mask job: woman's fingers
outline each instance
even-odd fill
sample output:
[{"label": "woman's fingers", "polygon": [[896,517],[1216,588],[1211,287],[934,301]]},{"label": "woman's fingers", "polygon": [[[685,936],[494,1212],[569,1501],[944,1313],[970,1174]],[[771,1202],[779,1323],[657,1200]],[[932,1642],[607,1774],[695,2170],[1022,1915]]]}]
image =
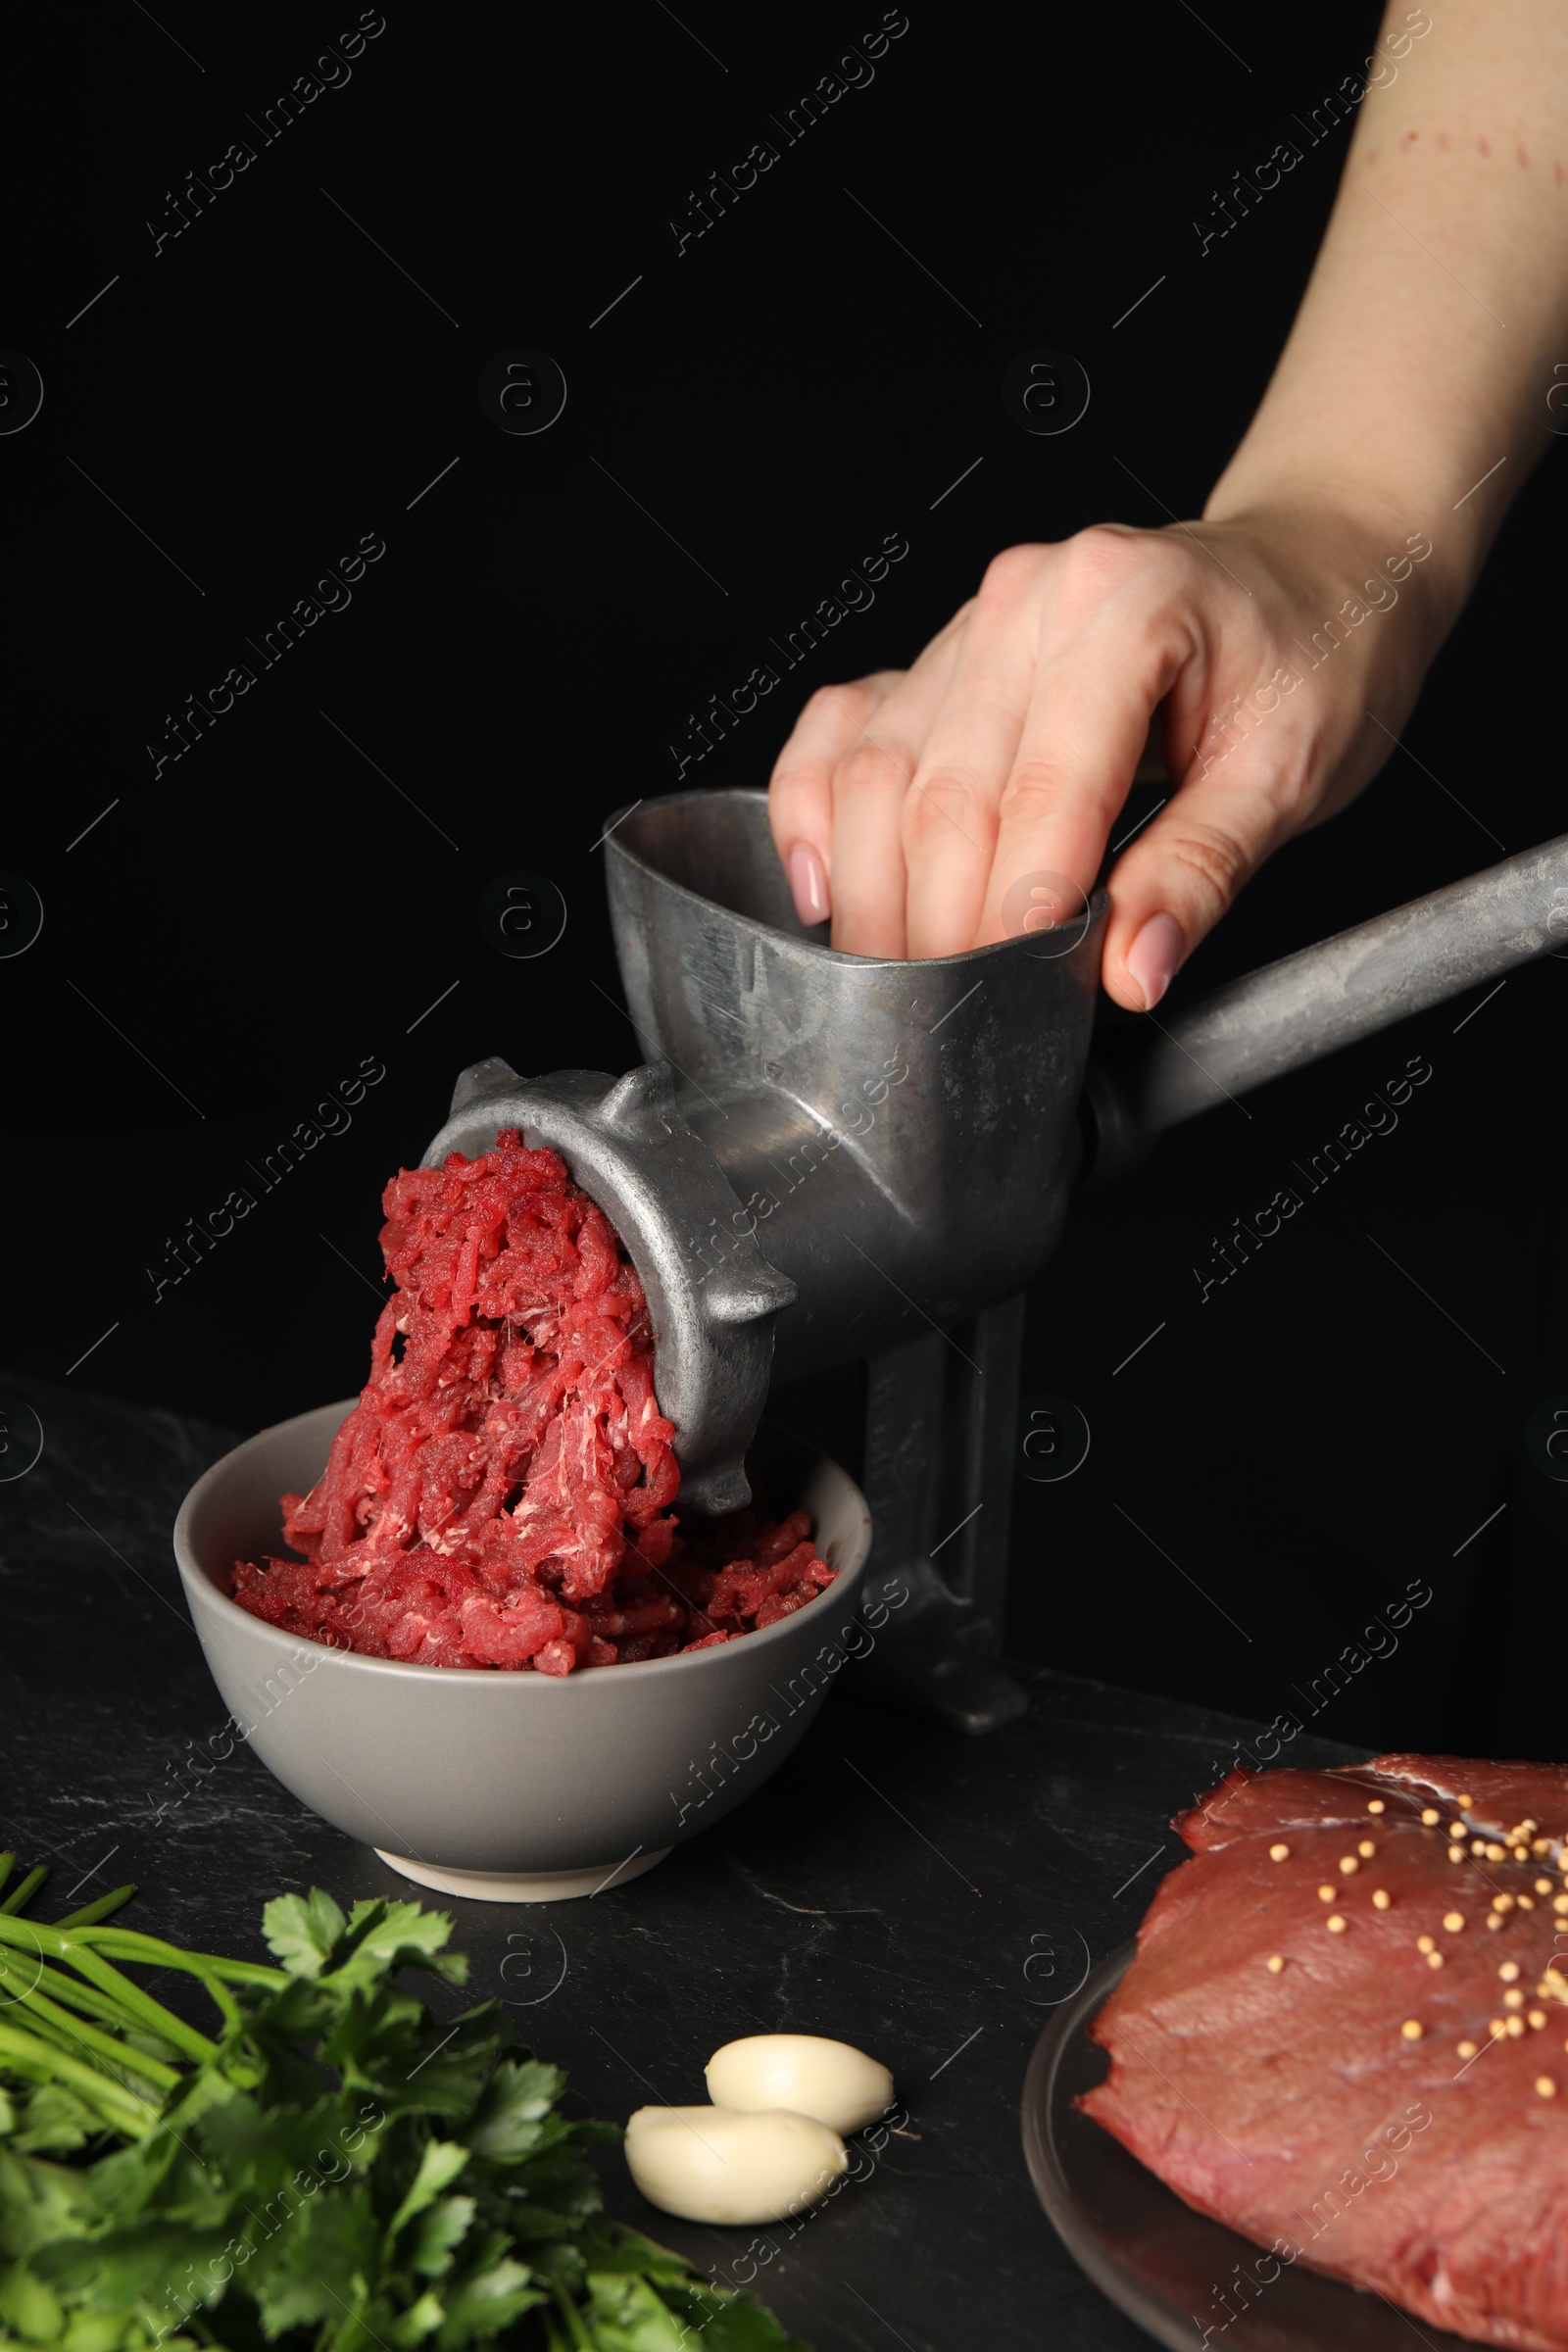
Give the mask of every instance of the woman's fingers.
[{"label": "woman's fingers", "polygon": [[994,858],[976,943],[986,945],[1053,921],[1070,922],[1082,908],[1099,870],[1110,829],[1144,755],[1152,716],[1191,651],[1191,632],[1179,622],[1148,549],[1109,533],[1083,536],[1102,543],[1078,550],[1061,569],[1047,604],[1032,693],[1001,799]]},{"label": "woman's fingers", "polygon": [[833,777],[841,761],[863,737],[862,730],[900,673],[885,672],[857,682],[820,689],[808,699],[775,765],[769,788],[769,819],[775,846],[790,884],[801,922],[811,926],[827,918],[830,908],[830,866],[833,839]]},{"label": "woman's fingers", "polygon": [[[769,788],[769,816],[773,839],[802,921],[813,925],[832,913],[834,948],[866,955],[906,955],[905,870],[897,815],[973,607],[963,606],[924,649],[908,672],[882,671],[849,685],[822,688],[809,699],[777,760]],[[835,895],[832,878],[838,861],[843,895]]]},{"label": "woman's fingers", "polygon": [[940,701],[957,637],[950,630],[893,686],[838,762],[833,779],[833,831],[830,862],[833,947],[843,952],[871,956],[903,957],[908,954],[906,919],[907,879],[903,843],[903,817],[926,736]]},{"label": "woman's fingers", "polygon": [[1029,704],[1038,652],[1037,583],[1051,550],[1020,547],[991,564],[960,640],[955,643],[944,693],[932,714],[903,812],[903,845],[907,873],[906,953],[911,956],[948,956],[974,945],[995,855],[998,809]]},{"label": "woman's fingers", "polygon": [[1131,1010],[1153,1009],[1185,958],[1229,908],[1242,887],[1274,850],[1298,829],[1307,749],[1294,715],[1280,712],[1273,724],[1205,768],[1196,758],[1182,786],[1130,846],[1109,875],[1112,911],[1103,949],[1102,979],[1108,994]]}]

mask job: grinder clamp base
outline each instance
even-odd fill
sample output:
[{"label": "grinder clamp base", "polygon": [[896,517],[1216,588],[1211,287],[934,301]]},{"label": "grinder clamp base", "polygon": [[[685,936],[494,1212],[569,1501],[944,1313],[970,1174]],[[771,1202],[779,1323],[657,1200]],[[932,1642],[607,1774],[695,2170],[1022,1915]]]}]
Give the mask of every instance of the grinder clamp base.
[{"label": "grinder clamp base", "polygon": [[865,1688],[934,1712],[955,1729],[975,1735],[998,1728],[1027,1712],[1028,1694],[996,1661],[1003,1642],[1012,1477],[1011,1443],[1025,1302],[1022,1295],[879,1353],[869,1363],[863,1489],[872,1517],[873,1548],[860,1606],[886,1600],[891,1609],[865,1667]]}]

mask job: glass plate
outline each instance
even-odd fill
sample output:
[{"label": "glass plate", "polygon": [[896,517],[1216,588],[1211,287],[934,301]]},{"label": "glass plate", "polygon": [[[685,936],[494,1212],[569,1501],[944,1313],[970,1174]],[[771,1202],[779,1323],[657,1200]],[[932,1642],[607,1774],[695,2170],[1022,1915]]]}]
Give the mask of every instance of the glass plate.
[{"label": "glass plate", "polygon": [[[1105,2078],[1109,2057],[1087,2036],[1088,2021],[1120,1980],[1135,1951],[1130,1941],[1099,1962],[1040,2036],[1026,2076],[1022,2115],[1025,2152],[1037,2192],[1053,2225],[1079,2265],[1109,2298],[1170,2352],[1416,2352],[1417,2343],[1460,2352],[1465,2339],[1411,2319],[1381,2297],[1298,2266],[1280,2267],[1260,2289],[1253,2265],[1271,2259],[1255,2244],[1189,2207],[1103,2129],[1073,2107],[1074,2096]],[[1238,2288],[1238,2269],[1250,2283],[1250,2300]]]}]

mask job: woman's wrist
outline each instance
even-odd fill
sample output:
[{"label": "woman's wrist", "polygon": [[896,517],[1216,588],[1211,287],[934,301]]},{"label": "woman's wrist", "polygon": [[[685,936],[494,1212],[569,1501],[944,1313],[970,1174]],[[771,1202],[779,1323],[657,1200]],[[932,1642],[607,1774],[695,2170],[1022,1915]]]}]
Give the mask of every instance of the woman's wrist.
[{"label": "woman's wrist", "polygon": [[1303,470],[1298,463],[1275,473],[1256,464],[1229,467],[1206,503],[1202,519],[1278,550],[1284,566],[1298,582],[1303,595],[1322,604],[1325,624],[1349,602],[1380,610],[1393,600],[1403,606],[1402,650],[1418,678],[1428,667],[1464,606],[1485,552],[1472,528],[1454,528],[1448,502],[1418,481],[1359,480],[1344,471],[1343,457],[1339,467]]}]

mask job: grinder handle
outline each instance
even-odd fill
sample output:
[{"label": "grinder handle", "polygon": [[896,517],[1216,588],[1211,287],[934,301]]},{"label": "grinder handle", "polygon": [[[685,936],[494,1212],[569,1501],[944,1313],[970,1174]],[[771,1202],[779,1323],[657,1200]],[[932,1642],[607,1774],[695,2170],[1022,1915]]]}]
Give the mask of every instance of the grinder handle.
[{"label": "grinder handle", "polygon": [[1143,1036],[1127,1051],[1092,1060],[1086,1079],[1086,1102],[1095,1121],[1094,1176],[1116,1173],[1160,1133],[1182,1121],[1549,952],[1568,954],[1568,835],[1564,835],[1229,983]]}]

